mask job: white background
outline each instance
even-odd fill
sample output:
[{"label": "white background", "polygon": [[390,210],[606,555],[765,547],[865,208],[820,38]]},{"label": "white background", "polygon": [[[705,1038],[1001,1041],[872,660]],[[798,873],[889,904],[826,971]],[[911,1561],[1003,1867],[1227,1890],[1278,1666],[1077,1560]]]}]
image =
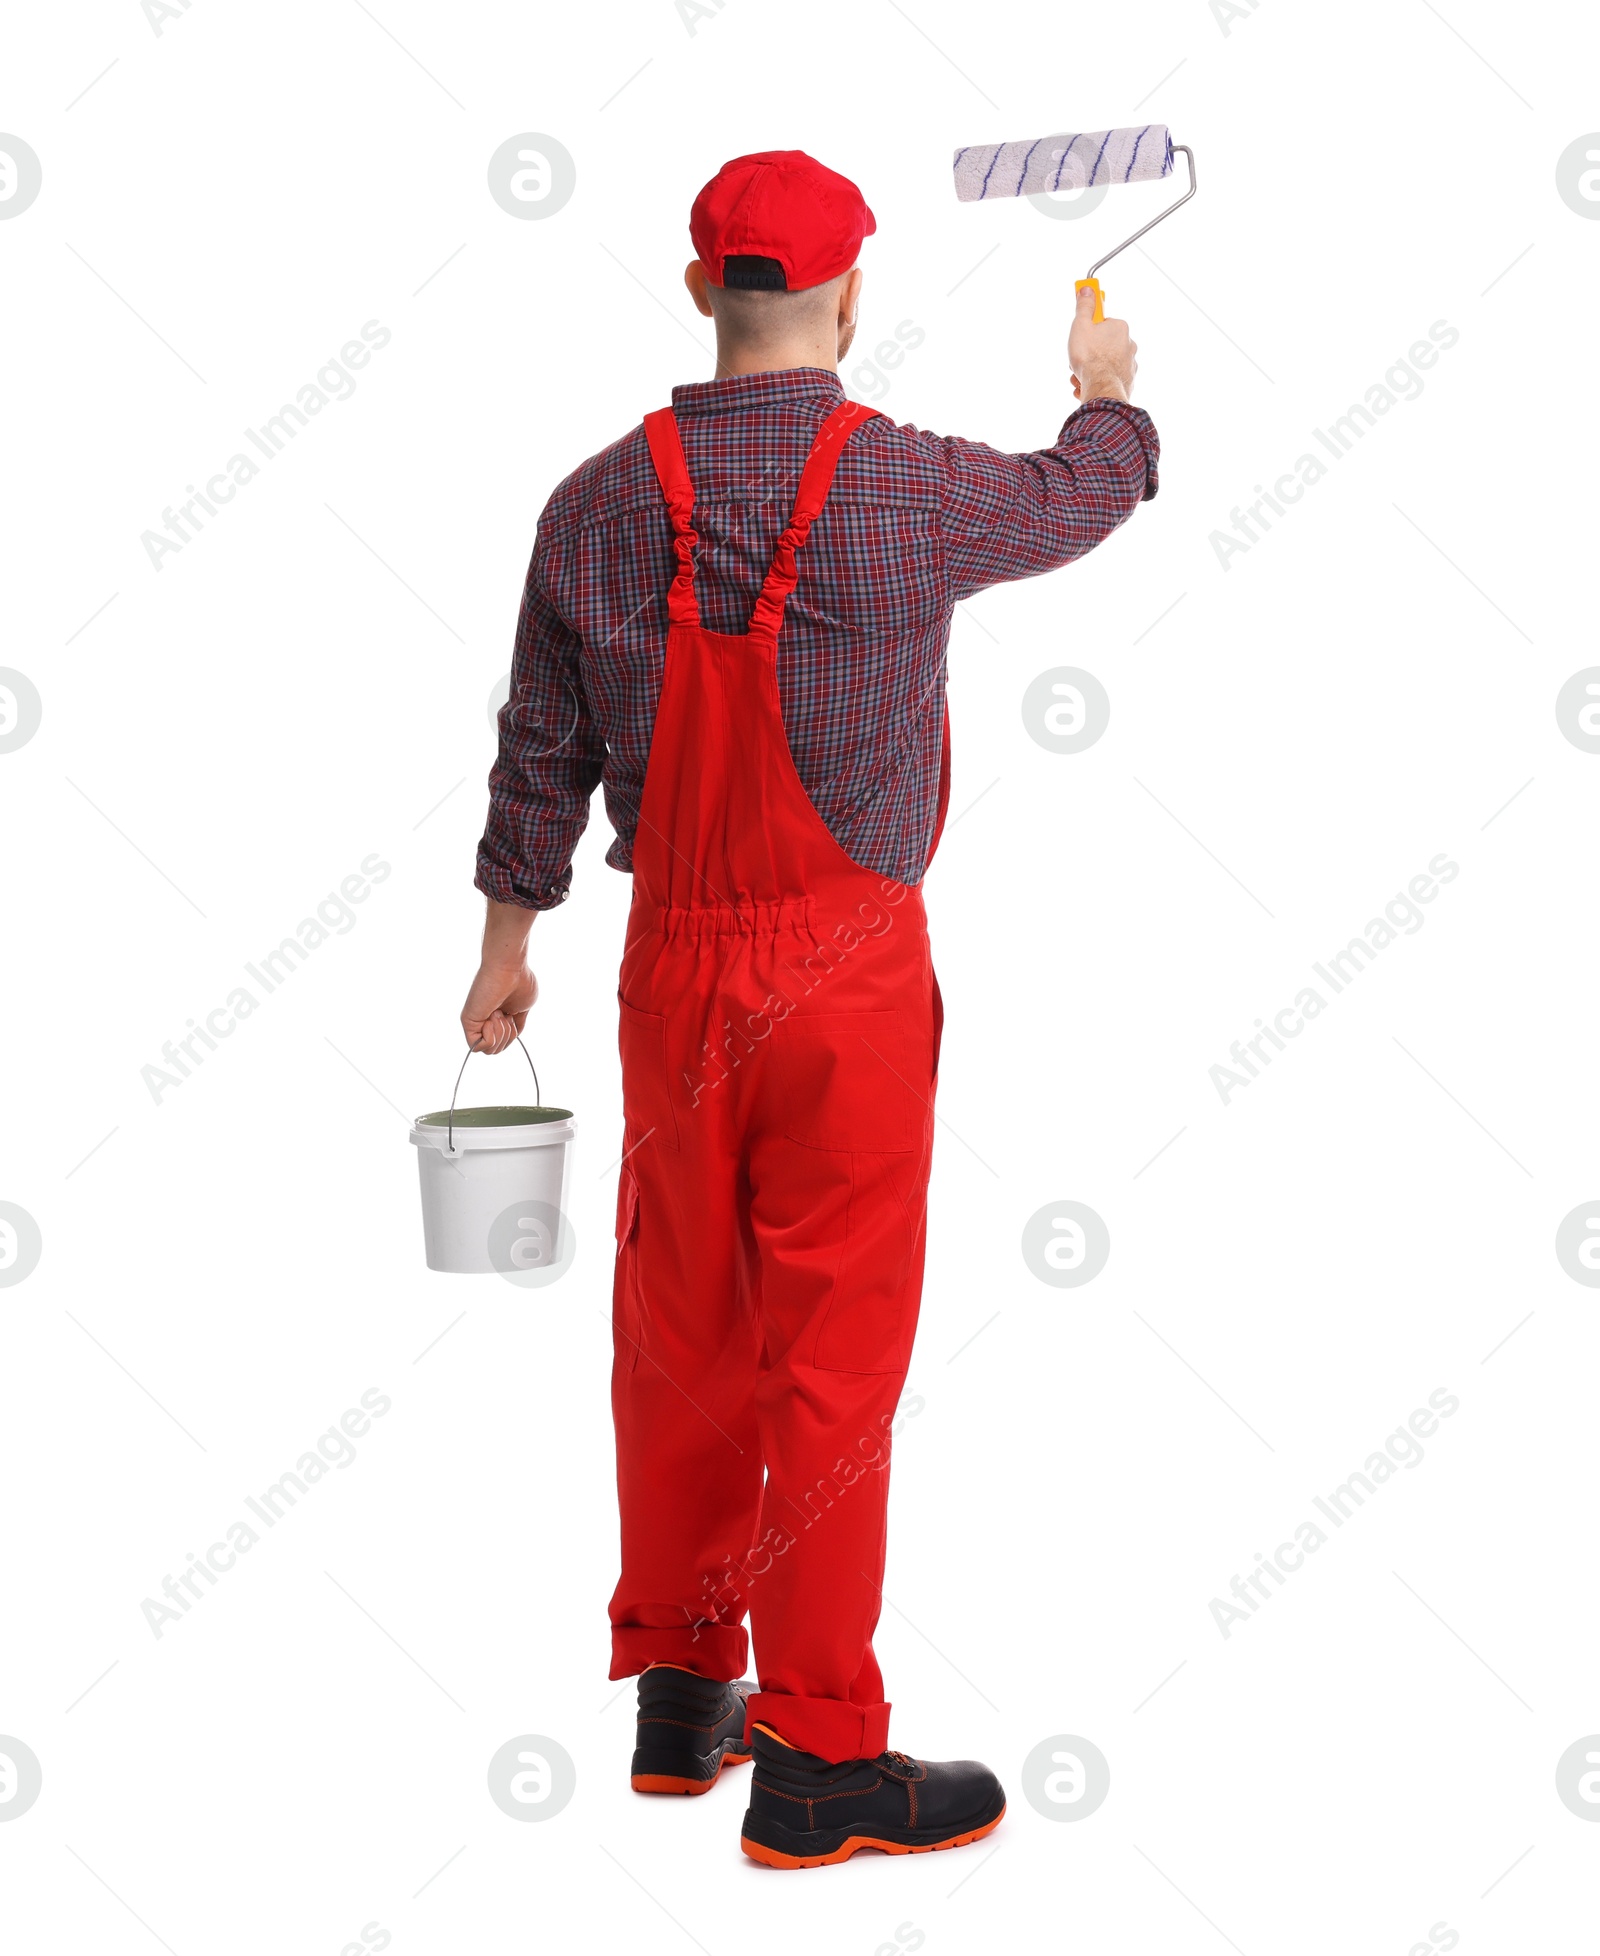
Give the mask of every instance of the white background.
[{"label": "white background", "polygon": [[[1467,1954],[1590,1947],[1599,1834],[1557,1799],[1556,1759],[1600,1724],[1595,1652],[1595,1296],[1557,1263],[1557,1225],[1596,1194],[1594,840],[1600,761],[1561,736],[1556,691],[1593,663],[1593,328],[1600,233],[1557,196],[1557,157],[1600,123],[1594,33],[1572,8],[1261,2],[1223,27],[1205,0],[1102,7],[732,1],[691,28],[670,0],[561,7],[198,1],[155,33],[136,0],[14,10],[4,34],[0,121],[43,159],[43,194],[0,232],[6,295],[8,663],[39,687],[43,728],[0,762],[9,956],[0,1191],[43,1230],[38,1270],[0,1295],[1,1727],[42,1760],[43,1795],[0,1834],[5,1941],[18,1951],[338,1952],[377,1922],[398,1954],[483,1949],[1037,1950],[1406,1953],[1444,1923]],[[1071,279],[1171,194],[1136,185],[1077,222],[951,195],[957,145],[1159,118],[1198,153],[1199,198],[1104,272],[1164,446],[1161,495],[1085,564],[975,599],[952,633],[953,823],[927,889],[948,1016],[926,1301],[896,1465],[882,1658],[902,1747],[992,1762],[1013,1800],[993,1840],[953,1855],[856,1861],[782,1882],[737,1853],[743,1777],[694,1802],[630,1794],[631,1690],[605,1680],[615,1537],[607,1397],[609,1242],[620,1119],[612,989],[627,895],[598,803],[567,907],[537,924],[534,1045],[549,1097],[579,1110],[575,1268],[542,1292],[425,1271],[406,1117],[447,1097],[482,902],[470,886],[501,677],[538,510],[563,475],[711,364],[681,284],[693,192],[731,154],[798,145],[854,177],[873,203],[860,355],[905,319],[927,335],[877,398],[895,418],[1021,450],[1049,443],[1071,405],[1064,354]],[[371,319],[393,335],[339,401],[158,572],[139,539]],[[1263,1075],[1224,1105],[1207,1074],[1441,851],[1460,875]],[[372,1387],[393,1401],[358,1450],[157,1640],[140,1607]],[[159,1105],[140,1074],[374,851],[393,872],[305,967]],[[1408,1468],[1226,1639],[1209,1608],[1441,1387],[1461,1404]],[[1441,319],[1460,341],[1270,533],[1223,570],[1209,539]],[[1062,664],[1092,670],[1112,698],[1110,731],[1080,756],[1045,752],[1020,716],[1028,682]],[[522,131],[555,137],[577,161],[577,194],[541,222],[508,217],[486,191],[489,155]],[[577,1762],[571,1805],[521,1826],[488,1799],[488,1758],[523,1733],[556,1739]],[[1019,1250],[1027,1219],[1066,1198],[1106,1219],[1111,1260],[1086,1288],[1040,1284]],[[1061,1733],[1104,1751],[1112,1790],[1096,1814],[1059,1825],[1021,1795],[1022,1758]],[[515,1093],[513,1057],[469,1073],[467,1099]]]}]

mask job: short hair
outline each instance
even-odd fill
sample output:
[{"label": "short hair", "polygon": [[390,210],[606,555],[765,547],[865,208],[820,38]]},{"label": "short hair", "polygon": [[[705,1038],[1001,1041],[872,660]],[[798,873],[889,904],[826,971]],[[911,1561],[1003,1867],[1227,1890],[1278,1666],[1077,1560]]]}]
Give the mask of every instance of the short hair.
[{"label": "short hair", "polygon": [[746,345],[778,344],[798,331],[823,329],[837,314],[840,288],[847,274],[799,291],[747,289],[706,285],[717,330],[730,344]]}]

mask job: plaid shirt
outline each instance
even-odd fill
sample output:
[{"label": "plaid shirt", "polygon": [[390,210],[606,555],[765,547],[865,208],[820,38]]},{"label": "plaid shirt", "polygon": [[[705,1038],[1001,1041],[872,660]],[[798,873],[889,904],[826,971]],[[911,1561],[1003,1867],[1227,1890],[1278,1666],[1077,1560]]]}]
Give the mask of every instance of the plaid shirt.
[{"label": "plaid shirt", "polygon": [[[1148,414],[1127,404],[1100,400],[1073,413],[1052,448],[1018,455],[873,418],[844,447],[831,495],[803,548],[776,655],[786,734],[800,779],[826,827],[856,863],[912,886],[921,880],[934,837],[943,730],[947,647],[953,604],[993,584],[1049,572],[1087,553],[1157,491],[1158,440]],[[488,825],[478,851],[476,886],[498,901],[543,910],[567,897],[572,857],[599,782],[616,836],[606,861],[628,872],[663,670],[674,535],[641,428],[636,428],[562,481],[541,516],[521,606],[509,703],[501,710]],[[845,395],[834,373],[802,367],[675,387],[672,398],[696,495],[696,590],[705,627],[742,634],[794,501],[799,470],[820,424]]]}]

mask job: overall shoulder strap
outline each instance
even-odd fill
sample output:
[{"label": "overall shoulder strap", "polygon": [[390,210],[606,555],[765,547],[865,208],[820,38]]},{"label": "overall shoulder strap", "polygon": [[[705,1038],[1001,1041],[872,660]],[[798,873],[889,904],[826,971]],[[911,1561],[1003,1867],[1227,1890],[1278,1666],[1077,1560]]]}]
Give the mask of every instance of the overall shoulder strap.
[{"label": "overall shoulder strap", "polygon": [[673,410],[669,407],[645,415],[643,425],[653,464],[671,516],[678,567],[668,594],[668,617],[671,624],[698,626],[701,620],[694,590],[694,549],[698,539],[692,525],[695,496]]},{"label": "overall shoulder strap", "polygon": [[826,502],[844,444],[859,426],[878,415],[877,409],[847,400],[831,413],[818,432],[802,472],[793,514],[777,545],[773,561],[748,625],[750,633],[776,638],[782,622],[786,599],[795,587],[798,575],[796,552],[804,543],[812,524]]}]

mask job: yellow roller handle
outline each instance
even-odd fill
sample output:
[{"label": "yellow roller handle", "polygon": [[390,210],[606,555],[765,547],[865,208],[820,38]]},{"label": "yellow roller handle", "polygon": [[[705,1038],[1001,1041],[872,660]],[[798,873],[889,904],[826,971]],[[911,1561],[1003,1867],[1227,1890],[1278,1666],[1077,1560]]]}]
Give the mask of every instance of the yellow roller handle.
[{"label": "yellow roller handle", "polygon": [[1075,281],[1075,294],[1080,293],[1085,289],[1091,289],[1094,294],[1093,320],[1097,323],[1102,322],[1105,316],[1103,294],[1098,278],[1089,277]]}]

